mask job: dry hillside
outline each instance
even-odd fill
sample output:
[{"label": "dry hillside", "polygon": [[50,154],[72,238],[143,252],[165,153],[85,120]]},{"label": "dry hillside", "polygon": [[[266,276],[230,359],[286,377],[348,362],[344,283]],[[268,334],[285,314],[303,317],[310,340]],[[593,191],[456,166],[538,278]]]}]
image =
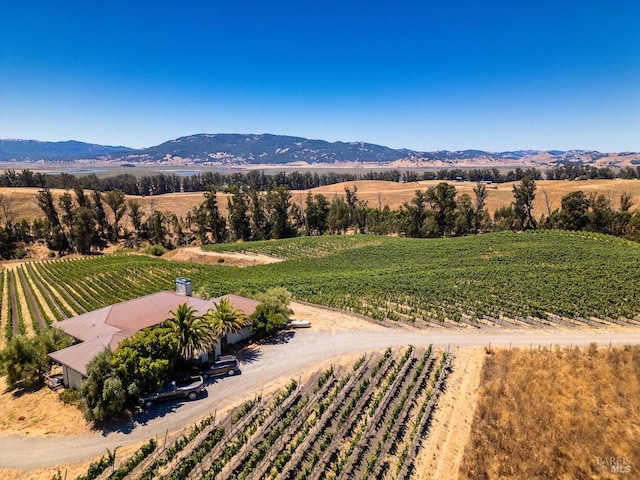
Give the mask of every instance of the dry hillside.
[{"label": "dry hillside", "polygon": [[[614,208],[618,208],[620,194],[627,193],[632,195],[636,204],[640,204],[640,180],[590,180],[588,181],[537,181],[537,195],[534,205],[534,214],[538,216],[548,213],[547,200],[551,209],[559,208],[562,196],[572,191],[581,190],[588,194],[593,193],[603,194],[610,198]],[[357,196],[373,207],[388,205],[391,209],[396,209],[405,202],[411,202],[416,190],[436,185],[439,181],[425,181],[405,183],[378,181],[354,181],[311,189],[312,194],[321,193],[330,200],[336,196],[344,196],[345,188],[353,189],[357,187]],[[203,201],[203,193],[180,193],[143,197],[129,197],[140,202],[147,213],[152,210],[171,211],[183,217],[195,206]],[[44,216],[36,203],[38,188],[0,188],[0,193],[10,204],[10,210],[14,220],[19,220],[23,218],[31,219]],[[487,185],[488,193],[487,208],[491,214],[498,208],[510,204],[513,200],[513,183]],[[474,182],[449,182],[455,185],[459,195],[466,193],[473,196]],[[292,201],[304,205],[308,191],[292,191]],[[227,194],[218,193],[218,203],[222,213],[226,215],[227,205]],[[53,191],[56,198],[63,194],[63,190]],[[105,209],[110,213],[106,204]]]}]

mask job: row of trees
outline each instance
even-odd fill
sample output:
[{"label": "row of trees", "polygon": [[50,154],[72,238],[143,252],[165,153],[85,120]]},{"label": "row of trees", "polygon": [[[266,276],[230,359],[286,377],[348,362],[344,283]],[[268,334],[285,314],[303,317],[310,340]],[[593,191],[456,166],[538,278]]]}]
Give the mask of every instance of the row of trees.
[{"label": "row of trees", "polygon": [[639,237],[637,213],[629,211],[633,205],[630,195],[621,195],[619,211],[614,209],[611,199],[603,195],[586,195],[580,191],[566,195],[559,210],[551,211],[546,193],[547,212],[536,219],[533,214],[533,202],[536,197],[536,179],[527,176],[513,186],[514,201],[510,204],[495,211],[492,218],[486,208],[487,187],[484,182],[477,183],[472,194],[457,195],[455,185],[442,182],[425,190],[417,190],[413,199],[396,210],[380,205],[372,207],[358,197],[357,188],[345,188],[345,195],[330,199],[321,194],[309,193],[303,203],[292,202],[292,191],[283,185],[264,191],[233,186],[227,189],[227,214],[223,215],[219,207],[217,190],[211,186],[203,193],[203,201],[183,217],[153,209],[145,213],[137,199],[127,199],[121,190],[113,190],[103,193],[95,189],[88,193],[80,187],[64,194],[56,201],[47,188],[37,194],[37,202],[45,216],[30,224],[25,220],[14,223],[10,208],[0,194],[0,206],[5,218],[5,227],[0,229],[0,256],[9,258],[20,255],[21,246],[43,240],[51,250],[60,254],[75,252],[86,254],[110,244],[124,243],[134,248],[144,242],[168,248],[185,245],[275,239],[304,235],[343,234],[349,231],[385,235],[391,234],[412,237],[458,236],[506,229],[521,230],[539,228],[587,229],[634,239]]},{"label": "row of trees", "polygon": [[630,166],[624,167],[618,170],[614,170],[608,167],[597,167],[588,165],[574,164],[568,164],[546,170],[545,175],[548,180],[579,180],[602,179],[612,179],[616,178],[627,179],[640,179],[640,166]]},{"label": "row of trees", "polygon": [[[66,173],[51,175],[25,170],[18,172],[14,170],[6,170],[0,177],[0,187],[30,187],[71,190],[76,189],[107,191],[118,189],[128,195],[140,195],[144,196],[180,192],[204,192],[213,185],[218,191],[233,187],[264,192],[281,186],[293,190],[306,190],[322,186],[357,180],[374,180],[398,182],[410,182],[426,180],[445,180],[488,181],[496,183],[519,181],[526,176],[536,179],[542,179],[542,172],[534,168],[523,169],[517,168],[504,172],[496,168],[485,169],[450,169],[414,171],[386,170],[365,172],[357,174],[345,172],[280,172],[268,174],[258,170],[225,174],[213,171],[199,172],[189,176],[182,176],[174,174],[136,175],[127,173],[101,179],[94,174],[78,176]],[[564,175],[556,174],[552,168],[546,175],[550,178],[566,179]],[[589,177],[593,178],[610,178],[608,177]]]}]

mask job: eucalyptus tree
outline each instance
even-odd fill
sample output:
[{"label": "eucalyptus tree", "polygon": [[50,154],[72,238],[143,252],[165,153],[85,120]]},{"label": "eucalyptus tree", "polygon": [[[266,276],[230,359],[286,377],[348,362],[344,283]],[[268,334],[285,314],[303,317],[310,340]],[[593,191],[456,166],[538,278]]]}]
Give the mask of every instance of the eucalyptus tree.
[{"label": "eucalyptus tree", "polygon": [[481,182],[478,182],[473,190],[475,198],[473,221],[473,233],[477,234],[481,229],[484,224],[488,223],[489,217],[488,213],[485,208],[486,202],[488,195],[487,189],[485,184]]},{"label": "eucalyptus tree", "polygon": [[110,240],[115,243],[118,241],[119,235],[119,224],[125,213],[127,208],[125,195],[121,190],[115,189],[109,191],[104,194],[105,202],[109,207],[113,213],[114,221],[110,228]]},{"label": "eucalyptus tree", "polygon": [[231,195],[228,199],[229,225],[233,237],[237,240],[248,241],[251,236],[251,230],[250,221],[248,216],[249,206],[246,192],[237,186],[234,186],[229,189]]},{"label": "eucalyptus tree", "polygon": [[128,208],[127,213],[130,219],[135,233],[138,238],[141,238],[143,223],[142,219],[143,215],[142,212],[141,205],[138,201],[134,200],[130,200],[126,203]]},{"label": "eucalyptus tree", "polygon": [[434,187],[430,187],[427,191],[427,196],[434,213],[434,217],[439,236],[449,235],[453,229],[455,224],[456,196],[456,187],[445,182],[442,182]]},{"label": "eucalyptus tree", "polygon": [[514,185],[513,188],[514,198],[515,196],[514,208],[519,225],[522,230],[528,230],[537,228],[537,223],[532,213],[533,203],[535,197],[536,183],[534,179],[526,175],[521,181],[519,185]]}]

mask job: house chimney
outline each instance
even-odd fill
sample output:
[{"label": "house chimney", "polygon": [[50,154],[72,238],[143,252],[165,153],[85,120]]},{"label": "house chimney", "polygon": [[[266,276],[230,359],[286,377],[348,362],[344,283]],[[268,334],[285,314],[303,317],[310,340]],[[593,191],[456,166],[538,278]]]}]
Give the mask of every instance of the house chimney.
[{"label": "house chimney", "polygon": [[175,280],[176,288],[176,293],[180,295],[188,296],[192,296],[191,280],[186,278],[178,278]]}]

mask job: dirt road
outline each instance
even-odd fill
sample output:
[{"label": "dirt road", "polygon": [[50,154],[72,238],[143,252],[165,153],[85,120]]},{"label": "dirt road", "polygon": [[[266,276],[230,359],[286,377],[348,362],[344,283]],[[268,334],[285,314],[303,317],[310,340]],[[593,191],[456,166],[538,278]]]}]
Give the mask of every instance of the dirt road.
[{"label": "dirt road", "polygon": [[280,342],[264,345],[256,345],[245,350],[241,375],[212,381],[207,387],[205,396],[197,401],[159,405],[146,414],[137,416],[131,424],[121,425],[118,429],[83,435],[35,437],[27,435],[0,435],[0,469],[20,469],[24,472],[42,467],[79,463],[119,446],[132,444],[156,436],[161,439],[167,431],[172,432],[191,424],[213,411],[225,408],[281,384],[282,379],[297,378],[345,355],[411,344],[415,346],[461,347],[468,346],[518,346],[522,347],[560,345],[587,345],[592,342],[610,344],[640,343],[640,330],[621,332],[602,332],[595,330],[584,333],[563,332],[558,330],[542,331],[448,331],[410,330],[398,328],[387,328],[352,319],[354,329],[328,328],[301,329],[292,332]]}]

